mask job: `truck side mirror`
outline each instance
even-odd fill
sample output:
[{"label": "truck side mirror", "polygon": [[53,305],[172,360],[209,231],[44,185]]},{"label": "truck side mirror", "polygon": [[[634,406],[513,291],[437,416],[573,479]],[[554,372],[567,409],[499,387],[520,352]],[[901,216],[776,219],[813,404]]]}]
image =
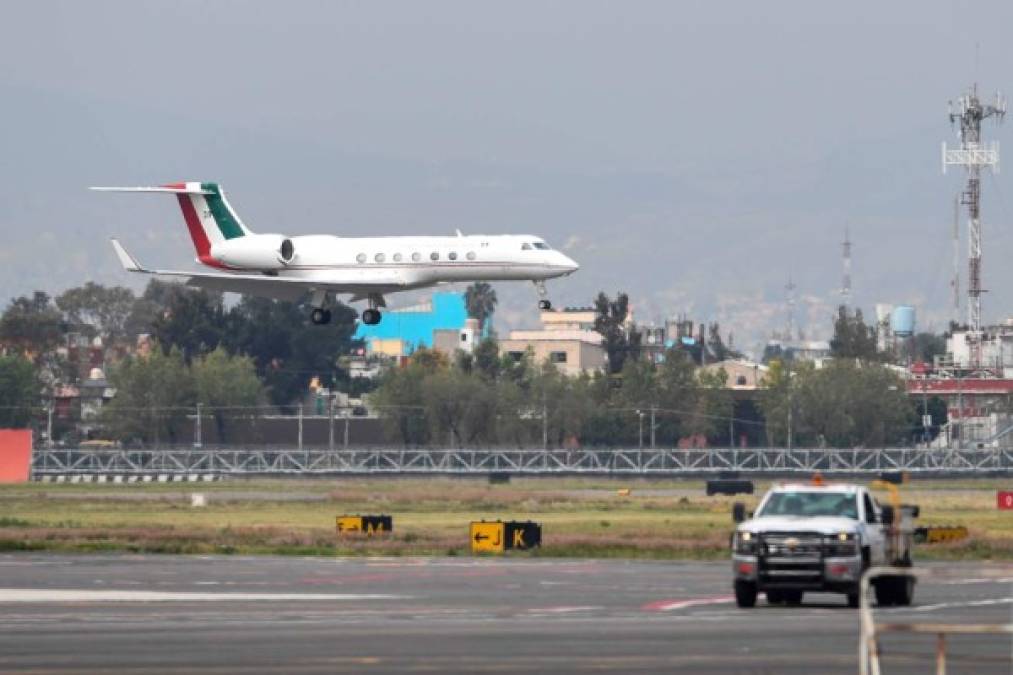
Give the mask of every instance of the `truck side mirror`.
[{"label": "truck side mirror", "polygon": [[741,502],[734,502],[732,510],[732,518],[735,523],[740,523],[746,520],[746,513],[745,504]]},{"label": "truck side mirror", "polygon": [[895,515],[893,506],[889,505],[885,505],[881,507],[881,517],[884,524],[889,525],[893,525]]}]

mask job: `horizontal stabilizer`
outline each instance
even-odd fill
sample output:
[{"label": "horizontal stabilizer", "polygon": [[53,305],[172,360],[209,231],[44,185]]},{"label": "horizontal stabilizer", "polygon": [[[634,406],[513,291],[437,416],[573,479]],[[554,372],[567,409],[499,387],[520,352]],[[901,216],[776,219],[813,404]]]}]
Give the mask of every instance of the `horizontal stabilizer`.
[{"label": "horizontal stabilizer", "polygon": [[215,193],[202,189],[199,183],[180,183],[161,186],[119,187],[108,187],[102,186],[90,187],[89,189],[94,191],[115,192],[161,193],[180,194],[193,194],[210,195]]}]

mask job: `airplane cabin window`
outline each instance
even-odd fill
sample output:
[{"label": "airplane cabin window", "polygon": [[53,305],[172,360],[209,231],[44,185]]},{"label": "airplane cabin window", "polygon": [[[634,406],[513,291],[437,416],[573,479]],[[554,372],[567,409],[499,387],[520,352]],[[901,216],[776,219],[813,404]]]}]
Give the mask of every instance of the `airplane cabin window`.
[{"label": "airplane cabin window", "polygon": [[404,259],[401,253],[395,253],[393,256],[393,260],[396,262],[400,262]]},{"label": "airplane cabin window", "polygon": [[385,259],[385,255],[382,253],[377,253],[374,258],[377,263],[383,263]]},{"label": "airplane cabin window", "polygon": [[476,258],[476,253],[472,251],[468,251],[470,252],[467,252],[466,257],[468,260],[475,260]]},{"label": "airplane cabin window", "polygon": [[421,254],[418,252],[413,252],[411,257],[413,262],[419,262],[421,259]]},{"label": "airplane cabin window", "polygon": [[434,251],[430,255],[430,259],[434,261],[440,260],[439,259],[439,253]]},{"label": "airplane cabin window", "polygon": [[523,249],[521,250],[531,250],[532,248],[532,246],[531,245],[527,243],[523,243],[521,248]]},{"label": "airplane cabin window", "polygon": [[359,253],[356,258],[357,262],[361,263],[365,263],[367,259],[367,255],[363,253]]},{"label": "airplane cabin window", "polygon": [[451,252],[448,254],[448,258],[453,261],[458,259],[456,258],[458,257],[456,252]]}]

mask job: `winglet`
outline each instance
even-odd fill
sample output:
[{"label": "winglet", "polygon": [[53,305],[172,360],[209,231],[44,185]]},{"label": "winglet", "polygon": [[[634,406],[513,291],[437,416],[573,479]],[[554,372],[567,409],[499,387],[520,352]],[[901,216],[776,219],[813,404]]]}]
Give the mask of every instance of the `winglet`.
[{"label": "winglet", "polygon": [[134,259],[114,237],[111,242],[119,261],[125,270],[133,272],[142,272],[147,270]]}]

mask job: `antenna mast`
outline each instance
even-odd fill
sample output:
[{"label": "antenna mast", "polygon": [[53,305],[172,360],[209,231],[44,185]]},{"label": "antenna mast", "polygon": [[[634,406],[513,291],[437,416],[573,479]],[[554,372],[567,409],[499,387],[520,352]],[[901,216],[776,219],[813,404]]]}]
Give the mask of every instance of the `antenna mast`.
[{"label": "antenna mast", "polygon": [[953,273],[951,281],[952,299],[952,320],[954,324],[959,324],[960,320],[960,243],[959,224],[960,194],[954,195],[953,208],[952,239],[953,249]]},{"label": "antenna mast", "polygon": [[842,266],[843,264],[841,295],[841,304],[846,308],[850,307],[851,299],[851,249],[852,243],[850,239],[850,234],[849,227],[846,226],[845,238],[842,244]]},{"label": "antenna mast", "polygon": [[999,169],[999,147],[997,142],[983,144],[981,137],[981,121],[994,117],[998,124],[1006,113],[1006,102],[997,91],[994,104],[983,104],[978,97],[976,84],[955,103],[951,100],[949,116],[952,124],[959,123],[960,148],[948,149],[944,141],[942,148],[942,163],[944,174],[948,165],[965,166],[967,174],[966,186],[960,202],[968,207],[968,327],[971,344],[971,367],[980,366],[981,311],[981,262],[982,256],[980,206],[980,179],[982,167],[990,168],[997,173]]},{"label": "antenna mast", "polygon": [[795,327],[795,308],[796,300],[794,292],[797,287],[792,280],[790,274],[785,289],[786,293],[787,313],[786,340],[790,342],[796,340]]}]

